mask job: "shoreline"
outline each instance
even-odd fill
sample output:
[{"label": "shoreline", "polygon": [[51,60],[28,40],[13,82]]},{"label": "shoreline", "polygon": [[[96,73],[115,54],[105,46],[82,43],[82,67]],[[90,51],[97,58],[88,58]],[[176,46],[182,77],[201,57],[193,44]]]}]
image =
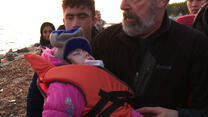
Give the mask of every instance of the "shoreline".
[{"label": "shoreline", "polygon": [[39,48],[38,44],[32,44],[34,45],[30,45],[30,46],[19,49],[18,49],[15,51],[14,51],[11,49],[7,52],[4,54],[0,54],[0,67],[3,66],[7,65],[8,64],[14,60],[16,60],[24,56],[24,54],[32,52],[31,53],[39,54],[40,50],[40,46]]}]

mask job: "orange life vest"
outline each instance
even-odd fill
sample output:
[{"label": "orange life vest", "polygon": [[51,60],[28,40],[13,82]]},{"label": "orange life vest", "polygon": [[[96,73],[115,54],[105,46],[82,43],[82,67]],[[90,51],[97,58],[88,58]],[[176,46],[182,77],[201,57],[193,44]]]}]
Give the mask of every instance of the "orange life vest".
[{"label": "orange life vest", "polygon": [[[43,58],[37,55],[31,55],[31,54],[26,57],[25,57],[31,64],[32,66],[38,74],[39,76],[39,80],[44,83],[48,83],[52,82],[57,81],[67,82],[74,85],[79,88],[82,92],[84,96],[86,103],[86,105],[82,115],[90,117],[95,116],[102,115],[110,115],[110,117],[131,117],[132,112],[132,108],[130,104],[127,103],[129,98],[132,98],[133,92],[126,84],[116,78],[105,70],[93,66],[85,65],[66,65],[54,67],[49,61],[49,65],[46,60],[41,60],[44,59]],[[41,66],[41,70],[39,64],[36,64],[38,60],[38,63],[43,62],[45,63],[40,65],[45,65],[45,67]],[[47,87],[43,90],[47,91]],[[45,68],[47,69],[42,69]]]}]

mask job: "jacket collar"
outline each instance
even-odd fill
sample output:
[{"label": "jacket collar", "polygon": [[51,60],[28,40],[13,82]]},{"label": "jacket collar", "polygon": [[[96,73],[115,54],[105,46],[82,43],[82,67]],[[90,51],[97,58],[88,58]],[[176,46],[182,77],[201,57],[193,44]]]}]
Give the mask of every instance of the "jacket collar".
[{"label": "jacket collar", "polygon": [[151,35],[149,37],[145,38],[154,42],[154,40],[161,36],[162,35],[167,33],[170,29],[171,25],[171,21],[168,17],[167,12],[165,12],[165,13],[161,27]]}]

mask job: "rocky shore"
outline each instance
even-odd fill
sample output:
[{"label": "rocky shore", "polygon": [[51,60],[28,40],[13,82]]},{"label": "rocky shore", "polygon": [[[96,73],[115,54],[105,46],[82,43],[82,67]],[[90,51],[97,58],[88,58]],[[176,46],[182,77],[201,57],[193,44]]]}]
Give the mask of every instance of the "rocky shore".
[{"label": "rocky shore", "polygon": [[33,74],[33,70],[30,66],[28,62],[24,59],[24,54],[27,53],[33,53],[37,54],[40,52],[40,48],[34,45],[34,46],[26,48],[21,49],[14,52],[11,50],[7,53],[4,55],[0,55],[0,59],[4,59],[6,60],[1,63],[0,64],[0,117],[25,117],[26,115],[26,100],[28,89],[32,79]]}]

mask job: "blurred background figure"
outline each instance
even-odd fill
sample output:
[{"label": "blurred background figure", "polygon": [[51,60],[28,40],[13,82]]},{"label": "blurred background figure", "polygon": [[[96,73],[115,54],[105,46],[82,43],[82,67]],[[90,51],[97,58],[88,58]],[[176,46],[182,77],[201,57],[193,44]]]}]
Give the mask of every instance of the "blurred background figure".
[{"label": "blurred background figure", "polygon": [[45,22],[41,25],[40,32],[41,33],[40,40],[40,45],[42,49],[46,49],[46,46],[48,48],[52,48],[52,47],[50,43],[49,37],[51,32],[55,30],[55,26],[51,23],[49,22]]},{"label": "blurred background figure", "polygon": [[183,24],[190,27],[192,26],[195,16],[198,12],[199,10],[208,0],[187,0],[187,6],[190,14],[189,15],[185,15],[181,16],[176,19],[176,22]]},{"label": "blurred background figure", "polygon": [[208,3],[206,3],[199,11],[194,20],[193,24],[193,28],[194,28],[202,32],[208,36]]},{"label": "blurred background figure", "polygon": [[101,18],[101,14],[99,10],[96,10],[95,13],[96,22],[95,26],[96,28],[99,32],[103,30],[104,29],[104,25],[107,23]]},{"label": "blurred background figure", "polygon": [[63,23],[62,25],[61,25],[56,29],[59,30],[65,30],[65,27]]},{"label": "blurred background figure", "polygon": [[197,13],[199,10],[208,0],[187,0],[187,6],[190,13],[191,14],[197,14]]},{"label": "blurred background figure", "polygon": [[189,27],[191,27],[195,17],[195,14],[189,14],[187,15],[180,16],[176,19],[176,23],[177,22],[181,24],[183,24]]}]

